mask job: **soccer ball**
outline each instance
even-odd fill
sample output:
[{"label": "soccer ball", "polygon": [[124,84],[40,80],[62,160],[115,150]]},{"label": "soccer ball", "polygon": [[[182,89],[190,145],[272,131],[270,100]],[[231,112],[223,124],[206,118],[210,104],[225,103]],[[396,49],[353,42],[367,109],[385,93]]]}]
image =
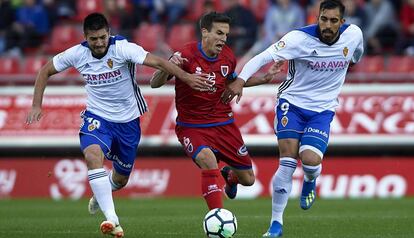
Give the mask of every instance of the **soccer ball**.
[{"label": "soccer ball", "polygon": [[216,208],[209,211],[206,215],[203,222],[203,227],[205,232],[208,237],[213,238],[231,238],[236,233],[237,227],[237,220],[233,213],[225,209],[221,208]]}]

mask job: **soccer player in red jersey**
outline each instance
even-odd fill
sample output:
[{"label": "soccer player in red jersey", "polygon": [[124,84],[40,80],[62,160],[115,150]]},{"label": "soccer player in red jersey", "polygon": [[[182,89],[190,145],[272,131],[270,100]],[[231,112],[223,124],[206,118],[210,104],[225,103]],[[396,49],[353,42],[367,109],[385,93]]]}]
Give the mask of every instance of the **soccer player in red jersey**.
[{"label": "soccer player in red jersey", "polygon": [[[207,75],[213,86],[207,90],[200,89],[199,91],[190,88],[185,82],[178,78],[175,79],[176,107],[178,114],[176,122],[176,134],[186,153],[197,165],[201,170],[201,187],[203,196],[210,209],[223,207],[222,196],[222,191],[218,184],[220,173],[226,181],[225,192],[228,197],[232,199],[236,196],[238,183],[247,186],[253,185],[255,179],[251,160],[238,128],[235,124],[231,105],[222,103],[220,99],[222,94],[225,90],[227,83],[237,78],[237,74],[234,72],[236,65],[236,59],[231,49],[225,45],[230,28],[229,24],[231,19],[223,14],[212,12],[203,16],[200,20],[200,27],[203,41],[188,43],[171,57],[170,61],[181,67],[185,72]],[[247,81],[246,86],[253,86],[269,82],[280,70],[281,62],[274,64],[263,78],[252,78]],[[154,73],[150,84],[154,88],[162,86],[168,80],[172,78],[167,72],[159,70]],[[223,161],[228,165],[219,170],[217,161]]]}]

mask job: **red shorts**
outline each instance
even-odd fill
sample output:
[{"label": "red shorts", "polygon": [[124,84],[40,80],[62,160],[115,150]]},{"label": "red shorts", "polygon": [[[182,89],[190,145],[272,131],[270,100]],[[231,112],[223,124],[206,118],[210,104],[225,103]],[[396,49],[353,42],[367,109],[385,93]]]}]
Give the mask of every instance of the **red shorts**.
[{"label": "red shorts", "polygon": [[252,164],[251,159],[238,128],[234,123],[231,123],[226,125],[203,128],[176,126],[175,130],[178,138],[188,156],[194,160],[199,152],[204,148],[210,148],[215,154],[218,161],[222,161],[228,164],[228,165],[237,169],[252,169]]}]

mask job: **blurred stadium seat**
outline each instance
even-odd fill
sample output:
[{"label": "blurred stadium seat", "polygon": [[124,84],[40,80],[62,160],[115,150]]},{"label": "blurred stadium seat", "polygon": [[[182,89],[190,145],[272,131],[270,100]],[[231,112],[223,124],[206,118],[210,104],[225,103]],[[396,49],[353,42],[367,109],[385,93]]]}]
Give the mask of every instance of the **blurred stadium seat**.
[{"label": "blurred stadium seat", "polygon": [[247,6],[254,14],[256,18],[259,22],[262,22],[269,7],[269,0],[247,0]]},{"label": "blurred stadium seat", "polygon": [[83,21],[85,17],[91,13],[98,12],[104,12],[104,1],[102,0],[77,0],[77,5],[76,3],[77,9],[77,14],[75,20],[79,21]]},{"label": "blurred stadium seat", "polygon": [[388,59],[387,63],[386,72],[393,73],[414,73],[414,57],[406,56],[392,56]]},{"label": "blurred stadium seat", "polygon": [[20,59],[16,57],[0,57],[0,75],[16,74],[20,73],[20,66],[19,61]]},{"label": "blurred stadium seat", "polygon": [[159,45],[160,41],[164,41],[164,36],[165,30],[164,26],[158,24],[154,24],[142,23],[139,27],[133,31],[133,42],[134,42],[141,46],[146,50],[151,52],[155,50],[156,50]]},{"label": "blurred stadium seat", "polygon": [[351,68],[351,72],[356,73],[378,73],[383,72],[385,68],[384,61],[384,57],[382,56],[364,56],[359,63],[358,63]]},{"label": "blurred stadium seat", "polygon": [[46,64],[49,59],[47,56],[30,56],[26,58],[22,68],[22,72],[23,74],[36,75],[44,64]]},{"label": "blurred stadium seat", "polygon": [[75,45],[80,43],[84,40],[83,36],[81,32],[76,26],[70,25],[59,25],[54,27],[52,31],[51,36],[49,47],[47,47],[47,53],[54,54],[59,53]]},{"label": "blurred stadium seat", "polygon": [[189,4],[187,10],[187,14],[185,15],[185,19],[191,21],[198,21],[199,18],[203,15],[204,11],[204,4],[205,0],[196,0],[191,4]]},{"label": "blurred stadium seat", "polygon": [[181,24],[177,25],[174,25],[169,34],[167,41],[167,43],[174,51],[179,49],[185,44],[189,42],[194,41],[196,40],[195,31],[195,25],[193,24]]}]

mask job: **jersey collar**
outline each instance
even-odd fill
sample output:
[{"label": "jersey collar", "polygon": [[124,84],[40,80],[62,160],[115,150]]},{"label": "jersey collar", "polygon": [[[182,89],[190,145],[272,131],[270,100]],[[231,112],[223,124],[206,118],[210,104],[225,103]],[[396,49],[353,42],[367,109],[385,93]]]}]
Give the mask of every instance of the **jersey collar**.
[{"label": "jersey collar", "polygon": [[319,28],[317,24],[312,24],[314,25],[310,25],[297,29],[298,30],[304,32],[314,37],[317,37],[320,41],[324,43],[324,44],[331,45],[335,44],[339,39],[341,34],[351,25],[349,24],[344,24],[340,27],[339,31],[339,35],[336,40],[331,43],[327,43],[322,41],[321,38]]},{"label": "jersey collar", "polygon": [[197,47],[199,51],[206,60],[212,62],[217,61],[218,57],[219,56],[214,57],[210,57],[206,55],[202,48],[202,46],[201,42],[198,42]]}]

